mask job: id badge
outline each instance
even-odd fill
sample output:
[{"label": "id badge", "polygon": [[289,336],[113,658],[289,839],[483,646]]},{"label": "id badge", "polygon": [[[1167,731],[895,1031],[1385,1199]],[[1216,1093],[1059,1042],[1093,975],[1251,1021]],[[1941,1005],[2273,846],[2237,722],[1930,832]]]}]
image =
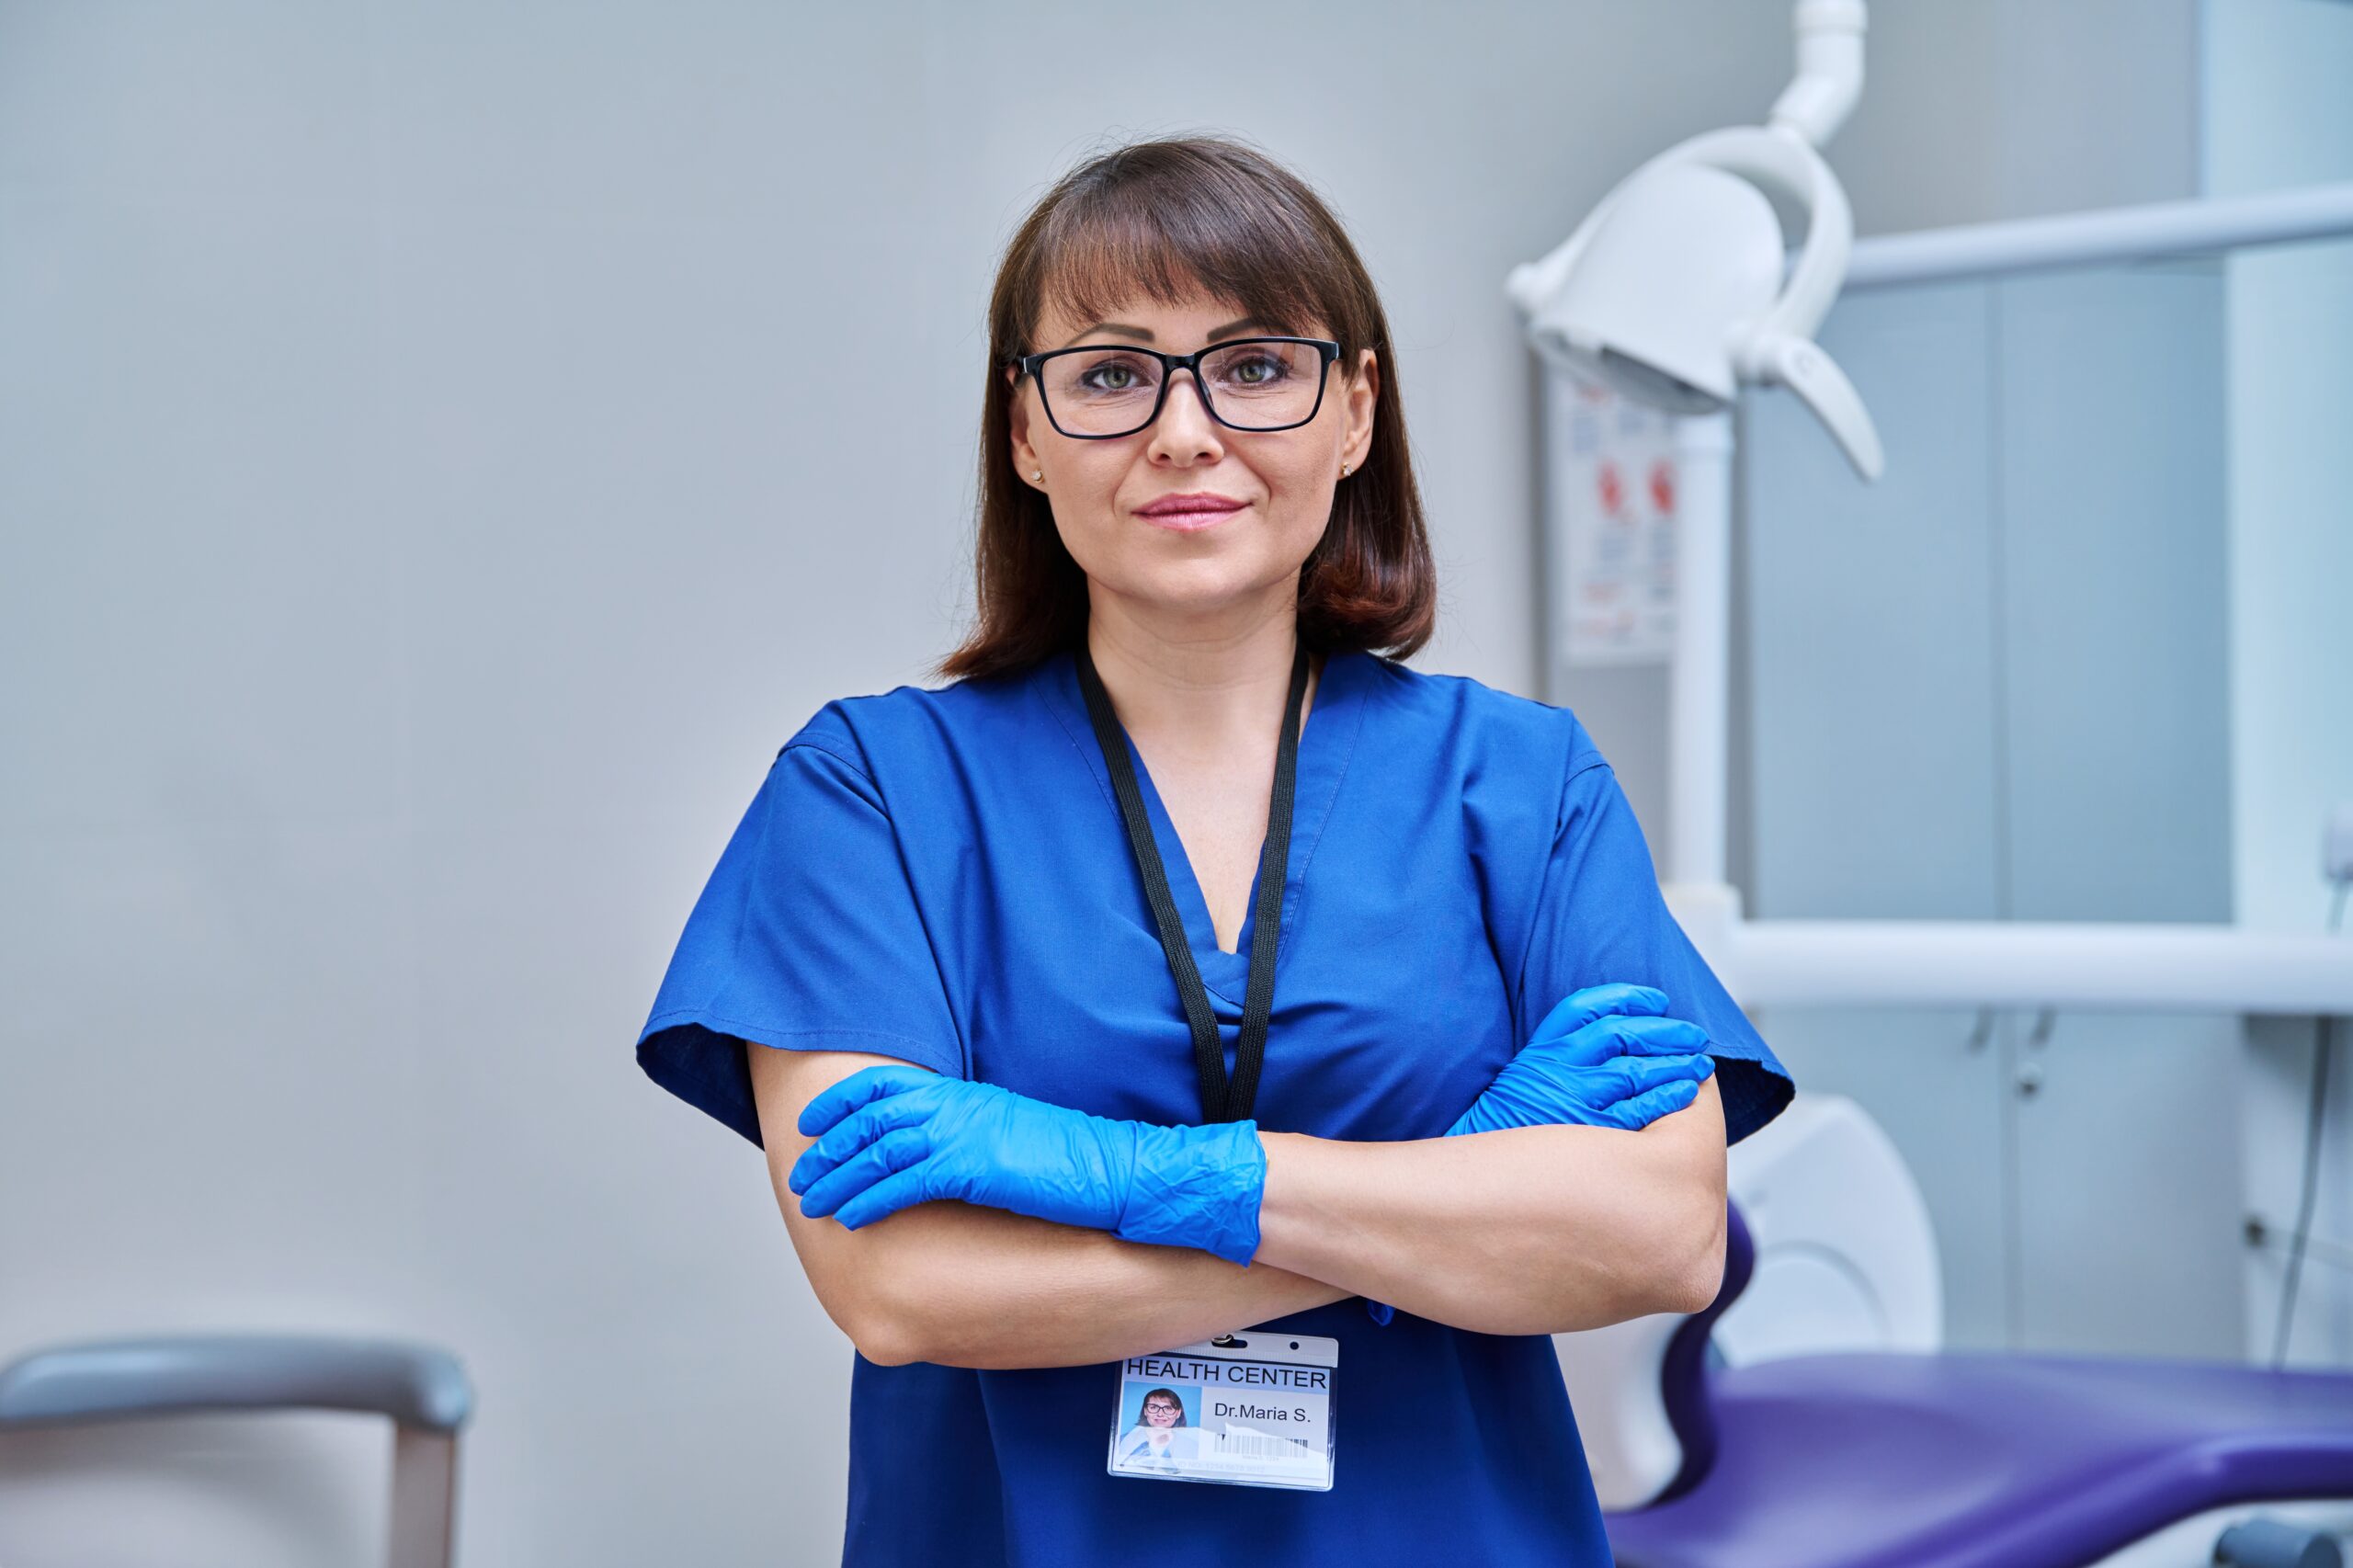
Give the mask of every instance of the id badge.
[{"label": "id badge", "polygon": [[1336,1338],[1251,1329],[1168,1350],[1127,1358],[1120,1366],[1107,1469],[1115,1476],[1323,1490],[1332,1486],[1336,1460],[1334,1400],[1337,1353]]}]

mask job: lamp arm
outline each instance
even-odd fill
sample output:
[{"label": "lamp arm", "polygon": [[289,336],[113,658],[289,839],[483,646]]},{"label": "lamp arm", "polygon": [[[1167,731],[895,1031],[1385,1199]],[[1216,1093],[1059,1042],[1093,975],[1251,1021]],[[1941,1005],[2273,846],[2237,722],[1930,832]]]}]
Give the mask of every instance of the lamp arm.
[{"label": "lamp arm", "polygon": [[1768,123],[1794,134],[1815,148],[1824,144],[1845,122],[1859,99],[1863,82],[1866,9],[1863,0],[1799,0],[1795,16],[1798,74],[1772,107]]}]

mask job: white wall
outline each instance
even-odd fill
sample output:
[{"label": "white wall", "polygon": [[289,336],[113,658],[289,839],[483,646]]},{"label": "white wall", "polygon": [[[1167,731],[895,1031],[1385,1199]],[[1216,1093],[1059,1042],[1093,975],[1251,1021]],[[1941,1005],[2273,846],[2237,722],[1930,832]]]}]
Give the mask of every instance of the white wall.
[{"label": "white wall", "polygon": [[[1442,638],[1419,664],[1534,689],[1530,383],[1502,282],[1649,151],[1768,104],[1790,68],[1786,7],[1765,0],[1272,6],[642,4],[0,1],[0,1358],[62,1339],[203,1328],[347,1330],[437,1340],[465,1358],[481,1397],[463,1450],[461,1560],[482,1564],[823,1563],[838,1558],[849,1349],[807,1291],[755,1152],[642,1079],[629,1049],[690,903],[780,741],[826,699],[921,679],[968,608],[968,520],[985,292],[997,246],[1044,185],[1102,134],[1221,126],[1255,136],[1330,191],[1387,294],[1444,576]],[[0,1437],[0,1561],[17,1568],[154,1562],[325,1568],[374,1561],[383,1436],[323,1416]]]},{"label": "white wall", "polygon": [[[2329,804],[2353,799],[2353,454],[2343,435],[2353,416],[2353,239],[2234,255],[2229,265],[2232,675],[2234,898],[2239,922],[2257,928],[2308,933],[2321,929],[2329,894],[2319,874],[2321,824]],[[2330,0],[2207,0],[2205,182],[2212,195],[2233,195],[2353,177],[2353,7]],[[2301,1195],[2315,1036],[2310,1020],[2253,1020],[2244,1100],[2249,1205],[2277,1228],[2292,1226]],[[2312,1230],[2340,1244],[2353,1238],[2353,1028],[2339,1020]],[[2353,1364],[2353,1279],[2341,1266],[2306,1257],[2288,1350],[2291,1363]],[[2268,1360],[2273,1350],[2285,1256],[2274,1250],[2252,1257],[2247,1276],[2252,1352]]]}]

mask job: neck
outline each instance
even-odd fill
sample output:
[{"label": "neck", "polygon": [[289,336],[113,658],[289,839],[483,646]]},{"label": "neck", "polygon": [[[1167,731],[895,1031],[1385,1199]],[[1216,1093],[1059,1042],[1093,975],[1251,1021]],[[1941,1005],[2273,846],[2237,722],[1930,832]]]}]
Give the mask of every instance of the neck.
[{"label": "neck", "polygon": [[[1176,736],[1187,745],[1266,744],[1279,731],[1286,705],[1297,636],[1295,599],[1239,623],[1175,628],[1097,591],[1092,596],[1087,637],[1089,653],[1122,725],[1131,736]],[[1301,722],[1313,701],[1322,660],[1313,664]]]}]

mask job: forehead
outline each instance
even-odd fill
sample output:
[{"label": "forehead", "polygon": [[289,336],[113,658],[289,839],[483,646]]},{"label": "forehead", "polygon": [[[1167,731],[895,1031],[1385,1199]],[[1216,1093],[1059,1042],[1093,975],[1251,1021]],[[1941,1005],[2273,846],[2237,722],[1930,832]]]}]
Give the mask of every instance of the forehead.
[{"label": "forehead", "polygon": [[1113,341],[1139,342],[1164,348],[1188,348],[1222,330],[1281,333],[1288,328],[1269,321],[1237,300],[1218,297],[1198,289],[1174,301],[1159,300],[1140,291],[1123,297],[1112,296],[1086,301],[1090,312],[1081,314],[1067,301],[1049,298],[1040,312],[1038,336],[1040,348],[1058,347],[1081,335]]}]

